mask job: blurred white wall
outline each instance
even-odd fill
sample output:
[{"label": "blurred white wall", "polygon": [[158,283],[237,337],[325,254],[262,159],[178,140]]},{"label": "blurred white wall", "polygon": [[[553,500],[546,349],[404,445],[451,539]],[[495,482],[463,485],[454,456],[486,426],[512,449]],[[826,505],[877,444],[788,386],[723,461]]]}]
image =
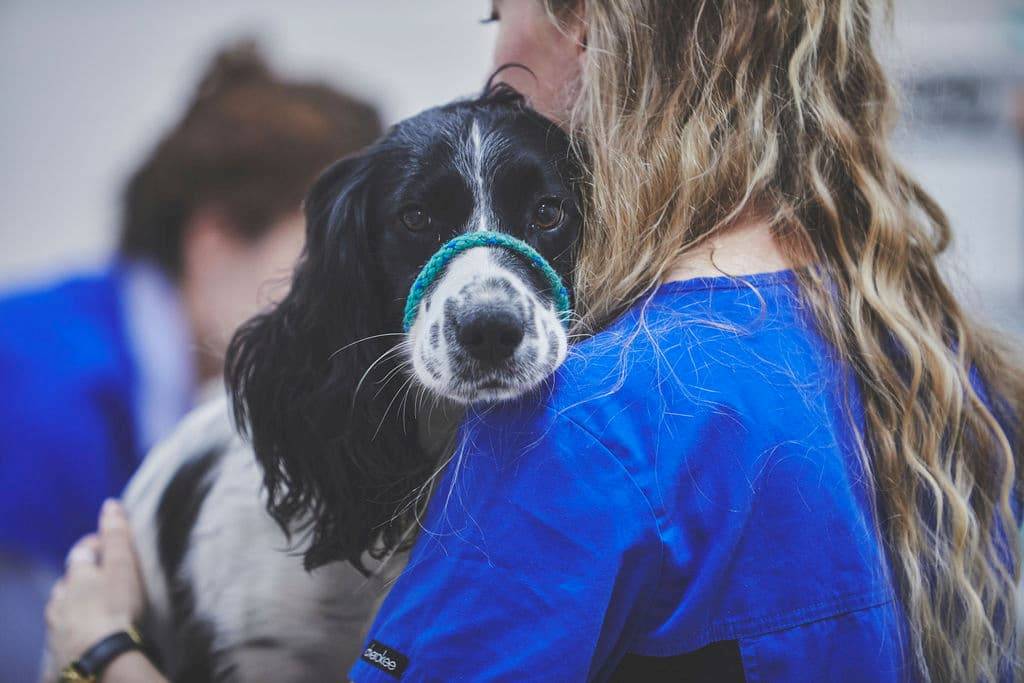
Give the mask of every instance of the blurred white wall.
[{"label": "blurred white wall", "polygon": [[490,8],[485,0],[300,0],[219,0],[215,2],[139,0],[0,0],[0,286],[78,266],[100,263],[113,244],[118,218],[118,197],[124,179],[165,128],[179,116],[208,57],[222,42],[245,34],[262,38],[271,60],[284,73],[323,78],[378,102],[388,123],[435,104],[477,91],[488,73],[494,28],[478,24]]},{"label": "blurred white wall", "polygon": [[[101,261],[111,246],[117,223],[117,199],[123,179],[168,123],[176,119],[210,51],[224,41],[245,34],[262,38],[273,61],[288,74],[322,77],[377,100],[389,122],[431,105],[477,90],[488,71],[493,28],[478,24],[489,8],[488,0],[298,0],[237,0],[160,2],[156,0],[0,0],[0,208],[0,289],[14,282]],[[924,112],[911,109],[899,135],[900,154],[949,213],[958,235],[951,263],[964,273],[966,296],[1003,324],[1024,333],[1024,144],[1010,123],[1010,100],[1024,85],[1024,4],[1019,0],[897,0],[895,39],[884,47],[895,73],[904,84],[959,76],[977,85],[996,117],[973,127],[930,121],[931,102],[924,99]]]},{"label": "blurred white wall", "polygon": [[1024,336],[1024,135],[1014,124],[1014,117],[1024,114],[1024,71],[1024,3],[1020,0],[896,0],[895,39],[886,48],[891,70],[905,88],[905,116],[898,133],[898,150],[905,163],[946,211],[955,232],[954,246],[945,263],[958,277],[962,297],[969,306],[1005,328]]}]

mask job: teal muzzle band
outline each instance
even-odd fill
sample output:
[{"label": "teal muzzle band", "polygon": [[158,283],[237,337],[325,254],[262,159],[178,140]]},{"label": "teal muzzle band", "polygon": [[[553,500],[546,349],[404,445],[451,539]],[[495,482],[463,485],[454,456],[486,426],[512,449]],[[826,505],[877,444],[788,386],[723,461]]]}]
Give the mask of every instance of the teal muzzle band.
[{"label": "teal muzzle band", "polygon": [[475,247],[501,247],[516,253],[545,278],[551,288],[554,305],[563,324],[568,328],[570,317],[570,301],[568,291],[558,274],[546,259],[530,245],[508,234],[486,231],[480,231],[457,236],[440,247],[420,271],[410,290],[404,311],[403,326],[404,331],[408,332],[413,326],[422,298],[448,265],[459,254]]}]

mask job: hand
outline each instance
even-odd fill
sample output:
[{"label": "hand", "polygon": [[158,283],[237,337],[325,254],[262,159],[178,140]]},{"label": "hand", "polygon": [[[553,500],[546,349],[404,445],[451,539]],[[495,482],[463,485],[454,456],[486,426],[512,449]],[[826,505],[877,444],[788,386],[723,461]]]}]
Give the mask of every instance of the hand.
[{"label": "hand", "polygon": [[126,629],[141,617],[145,604],[145,596],[127,519],[121,505],[109,499],[104,505],[100,515],[98,533],[84,537],[69,552],[66,573],[54,587],[46,611],[48,630],[48,649],[54,665],[61,668],[75,660],[104,637]]}]

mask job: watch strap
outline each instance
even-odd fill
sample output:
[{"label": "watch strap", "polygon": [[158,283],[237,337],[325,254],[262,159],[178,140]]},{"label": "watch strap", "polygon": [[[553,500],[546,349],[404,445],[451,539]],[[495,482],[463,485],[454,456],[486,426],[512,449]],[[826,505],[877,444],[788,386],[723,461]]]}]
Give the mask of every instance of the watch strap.
[{"label": "watch strap", "polygon": [[139,635],[132,627],[127,630],[115,633],[103,638],[84,653],[73,663],[72,667],[88,678],[98,679],[103,670],[117,657],[126,652],[133,650],[143,650],[142,641]]}]

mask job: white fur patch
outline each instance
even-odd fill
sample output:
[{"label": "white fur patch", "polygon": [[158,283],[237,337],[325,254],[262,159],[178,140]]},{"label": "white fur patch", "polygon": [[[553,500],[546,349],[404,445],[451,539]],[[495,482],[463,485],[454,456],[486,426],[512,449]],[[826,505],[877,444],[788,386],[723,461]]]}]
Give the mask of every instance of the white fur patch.
[{"label": "white fur patch", "polygon": [[456,158],[456,166],[472,190],[474,202],[474,211],[468,223],[468,230],[481,231],[497,229],[497,220],[492,207],[492,200],[489,189],[490,181],[490,168],[494,165],[496,158],[507,144],[500,136],[488,135],[481,128],[478,121],[474,120],[471,125],[468,138],[456,141],[460,148]]}]

